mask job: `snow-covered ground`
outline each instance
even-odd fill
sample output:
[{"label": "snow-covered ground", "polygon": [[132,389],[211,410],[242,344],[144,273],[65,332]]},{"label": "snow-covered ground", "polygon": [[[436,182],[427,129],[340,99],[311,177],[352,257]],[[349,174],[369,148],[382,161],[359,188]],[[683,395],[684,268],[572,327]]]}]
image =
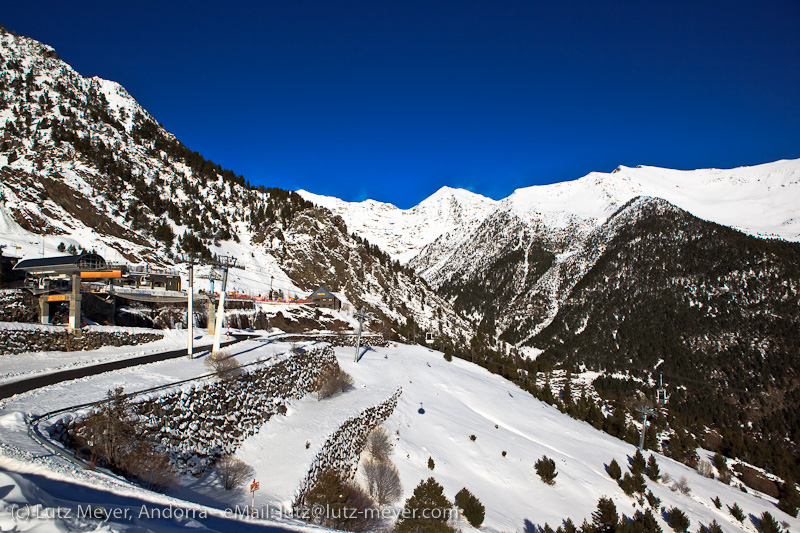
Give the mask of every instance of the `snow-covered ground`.
[{"label": "snow-covered ground", "polygon": [[[84,531],[89,529],[103,531],[170,531],[184,529],[208,529],[214,531],[245,531],[249,529],[270,530],[312,531],[317,529],[285,521],[278,524],[254,520],[176,498],[174,494],[164,495],[152,493],[110,476],[77,468],[66,460],[51,454],[28,436],[26,420],[33,416],[65,407],[101,400],[109,389],[122,385],[127,392],[139,391],[205,375],[209,372],[204,363],[204,355],[191,360],[177,359],[148,364],[63,383],[16,396],[0,402],[0,530],[37,531]],[[262,362],[267,365],[284,356],[293,344],[261,338],[241,342],[227,349],[243,364]],[[107,522],[80,515],[90,506],[104,506],[109,513],[118,512],[120,516],[109,516]],[[121,353],[123,348],[108,349]]]},{"label": "snow-covered ground", "polygon": [[[341,366],[355,378],[354,388],[321,402],[310,396],[290,403],[287,416],[275,416],[239,448],[236,455],[254,467],[262,489],[256,493],[257,509],[285,509],[323,442],[345,419],[387,398],[399,385],[404,389],[396,410],[384,424],[396,445],[392,457],[400,472],[404,493],[397,510],[421,480],[434,476],[450,499],[465,486],[486,505],[485,531],[524,531],[547,522],[554,526],[569,516],[577,523],[590,516],[600,496],[612,497],[621,513],[631,516],[638,507],[605,472],[605,465],[615,458],[624,468],[635,448],[570,418],[530,396],[507,381],[463,360],[444,361],[442,354],[419,346],[396,345],[368,350],[357,364],[352,347],[335,349]],[[136,510],[137,519],[108,521],[105,530],[145,529],[166,532],[195,526],[217,531],[240,530],[241,524],[226,522],[220,510],[250,504],[250,493],[243,491],[224,492],[213,472],[199,479],[188,477],[168,495],[156,495],[97,473],[78,469],[63,459],[52,456],[26,435],[25,416],[102,398],[108,389],[121,384],[130,392],[205,374],[202,358],[191,361],[181,359],[161,362],[73,381],[11,398],[0,403],[0,528],[31,531],[36,523],[16,520],[11,506],[41,505],[48,509],[91,504],[103,504],[107,510],[126,508]],[[668,484],[648,481],[648,486],[667,508],[675,505],[687,513],[693,530],[716,519],[725,531],[756,530],[750,517],[742,528],[726,510],[736,502],[747,514],[756,517],[766,510],[797,529],[800,523],[778,510],[772,499],[722,484],[662,456],[656,456],[662,471],[676,480],[685,477],[692,491],[688,496],[672,490]],[[230,349],[242,363],[273,360],[291,347],[287,344],[262,340],[247,340]],[[168,519],[137,518],[142,506],[181,504],[181,508],[202,510],[209,516]],[[559,473],[554,486],[541,482],[532,465],[542,454],[554,459]],[[40,522],[44,531],[83,530],[88,525],[57,518]],[[711,500],[719,495],[723,508],[717,511]],[[427,465],[429,456],[436,463],[432,472]],[[465,532],[472,528],[465,522],[460,525]],[[193,500],[186,504],[175,498]]]},{"label": "snow-covered ground", "polygon": [[[154,330],[150,329],[112,326],[86,326],[86,330],[110,333],[115,332],[161,334],[165,337],[160,340],[145,344],[116,347],[108,346],[94,350],[63,352],[54,351],[40,352],[27,352],[3,357],[0,369],[0,383],[19,380],[39,374],[48,373],[75,367],[84,366],[137,357],[149,354],[188,348],[188,334],[186,330]],[[33,329],[51,332],[64,333],[65,326],[21,323],[0,322],[0,329],[27,330]],[[213,336],[204,334],[204,330],[194,329],[194,343],[197,347],[213,344]]]}]

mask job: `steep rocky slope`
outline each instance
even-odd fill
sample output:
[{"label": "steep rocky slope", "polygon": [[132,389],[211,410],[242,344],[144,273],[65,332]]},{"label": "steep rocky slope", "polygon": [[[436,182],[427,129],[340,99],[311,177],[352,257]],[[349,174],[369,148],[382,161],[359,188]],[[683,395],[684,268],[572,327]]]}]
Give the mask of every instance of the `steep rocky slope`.
[{"label": "steep rocky slope", "polygon": [[[550,323],[529,342],[544,351],[539,357],[556,364],[627,374],[654,384],[662,375],[670,391],[669,413],[699,427],[712,427],[721,431],[727,451],[735,453],[741,433],[771,447],[783,448],[796,455],[800,441],[800,426],[796,414],[800,408],[800,376],[797,365],[800,288],[800,244],[760,239],[697,218],[660,199],[635,199],[608,222],[616,227],[607,233],[601,251],[566,297]],[[781,464],[780,456],[766,453],[757,459],[775,470],[789,471],[797,465]],[[751,447],[749,454],[762,453]]]},{"label": "steep rocky slope", "polygon": [[60,254],[64,249],[95,250],[109,260],[174,268],[181,253],[190,252],[209,260],[215,256],[236,256],[240,268],[231,271],[230,287],[246,292],[264,295],[273,284],[286,294],[303,296],[320,284],[328,285],[357,306],[365,305],[391,330],[417,335],[433,329],[453,338],[470,339],[473,327],[409,270],[404,270],[379,249],[351,235],[344,222],[289,191],[251,186],[245,179],[192,151],[170,134],[118,84],[97,78],[86,79],[61,60],[52,48],[1,29],[0,34],[0,176],[2,180],[0,232],[16,253],[32,257]]},{"label": "steep rocky slope", "polygon": [[302,190],[297,192],[306,200],[327,208],[344,219],[350,229],[371,243],[377,245],[402,263],[406,263],[419,254],[422,249],[442,236],[465,236],[493,211],[497,202],[486,197],[461,189],[455,189],[445,186],[411,209],[400,209],[391,204],[368,200],[361,202],[346,202],[336,198],[318,195]]}]

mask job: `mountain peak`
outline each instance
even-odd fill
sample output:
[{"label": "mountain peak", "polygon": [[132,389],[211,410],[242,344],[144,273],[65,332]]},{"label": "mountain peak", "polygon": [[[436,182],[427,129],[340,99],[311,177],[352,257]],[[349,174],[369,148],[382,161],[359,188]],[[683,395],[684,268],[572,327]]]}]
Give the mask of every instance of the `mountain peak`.
[{"label": "mountain peak", "polygon": [[448,200],[453,199],[458,203],[464,205],[495,205],[497,201],[487,197],[462,188],[454,188],[447,186],[443,186],[420,203],[414,208],[433,204],[437,204]]}]

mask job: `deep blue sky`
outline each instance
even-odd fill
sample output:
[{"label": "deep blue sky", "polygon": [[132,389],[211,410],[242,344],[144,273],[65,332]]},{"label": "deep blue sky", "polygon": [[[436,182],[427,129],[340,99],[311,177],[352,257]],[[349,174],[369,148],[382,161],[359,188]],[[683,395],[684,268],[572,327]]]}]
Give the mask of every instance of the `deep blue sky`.
[{"label": "deep blue sky", "polygon": [[253,2],[4,2],[0,22],[10,29],[54,46],[61,57],[82,74],[119,81],[151,113],[190,148],[258,184],[311,191],[352,200],[372,198],[410,208],[443,185],[463,187],[498,199],[519,187],[577,178],[593,170],[610,171],[618,165],[654,165],[674,168],[735,167],[800,156],[800,1],[623,1],[513,0],[393,1],[282,0]]}]

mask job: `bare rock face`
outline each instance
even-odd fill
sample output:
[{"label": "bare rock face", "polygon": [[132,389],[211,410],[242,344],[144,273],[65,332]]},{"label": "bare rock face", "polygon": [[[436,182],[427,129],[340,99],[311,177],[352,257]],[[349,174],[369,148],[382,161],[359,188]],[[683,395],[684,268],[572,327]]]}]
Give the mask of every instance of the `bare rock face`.
[{"label": "bare rock face", "polygon": [[39,318],[38,306],[35,298],[29,293],[22,291],[8,290],[6,291],[0,291],[0,321],[11,322],[34,323],[38,322]]}]

